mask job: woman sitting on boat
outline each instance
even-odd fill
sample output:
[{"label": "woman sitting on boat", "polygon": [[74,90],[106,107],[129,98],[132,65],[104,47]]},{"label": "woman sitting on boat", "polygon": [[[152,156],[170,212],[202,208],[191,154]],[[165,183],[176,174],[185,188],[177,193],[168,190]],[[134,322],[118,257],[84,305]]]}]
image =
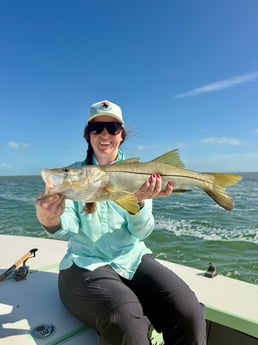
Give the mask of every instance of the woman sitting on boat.
[{"label": "woman sitting on boat", "polygon": [[[46,195],[42,193],[36,198],[36,208],[38,220],[52,237],[69,240],[68,249],[60,264],[59,283],[60,298],[68,310],[79,319],[97,331],[102,345],[149,345],[151,327],[162,333],[165,345],[206,345],[206,329],[203,306],[198,301],[193,291],[174,273],[158,262],[144,242],[154,229],[154,218],[152,212],[152,199],[156,197],[167,196],[172,192],[173,184],[169,182],[165,191],[161,192],[161,176],[154,173],[134,195],[137,199],[140,211],[134,215],[128,212],[113,201],[105,201],[86,205],[86,213],[82,202],[75,202],[66,199],[59,193]],[[125,159],[119,146],[125,141],[126,133],[121,108],[117,105],[108,101],[102,101],[92,105],[84,134],[88,147],[86,160],[79,164],[101,165],[114,163]]]}]

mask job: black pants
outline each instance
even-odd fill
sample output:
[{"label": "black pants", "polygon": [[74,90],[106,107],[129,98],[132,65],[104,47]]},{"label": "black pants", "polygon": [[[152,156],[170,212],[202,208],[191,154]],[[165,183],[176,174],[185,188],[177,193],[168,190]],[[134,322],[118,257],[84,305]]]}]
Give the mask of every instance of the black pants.
[{"label": "black pants", "polygon": [[148,332],[151,323],[156,330],[163,333],[163,337],[166,345],[206,345],[206,329],[203,306],[198,301],[195,295],[185,283],[174,273],[162,265],[150,255],[145,255],[132,280],[127,280],[121,277],[109,266],[104,266],[92,271],[82,269],[74,265],[69,269],[61,271],[59,275],[59,291],[62,302],[71,313],[88,325],[96,329],[100,336],[100,342],[104,345],[149,345]]}]

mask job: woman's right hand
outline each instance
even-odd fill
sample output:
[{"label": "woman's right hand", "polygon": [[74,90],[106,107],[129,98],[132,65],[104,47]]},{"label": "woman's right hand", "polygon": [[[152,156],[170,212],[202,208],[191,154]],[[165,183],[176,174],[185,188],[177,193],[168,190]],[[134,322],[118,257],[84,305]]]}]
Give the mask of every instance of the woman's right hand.
[{"label": "woman's right hand", "polygon": [[36,213],[38,219],[41,224],[47,228],[58,228],[60,225],[60,217],[63,213],[65,208],[65,196],[59,193],[51,194],[39,193],[41,194],[38,194],[35,201]]}]

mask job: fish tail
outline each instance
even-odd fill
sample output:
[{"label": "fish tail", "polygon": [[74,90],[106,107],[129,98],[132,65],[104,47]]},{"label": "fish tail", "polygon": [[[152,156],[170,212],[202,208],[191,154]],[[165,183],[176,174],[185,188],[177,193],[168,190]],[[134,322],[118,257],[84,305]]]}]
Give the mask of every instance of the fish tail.
[{"label": "fish tail", "polygon": [[233,185],[239,181],[240,179],[241,181],[241,176],[233,174],[219,173],[208,173],[214,177],[212,188],[207,188],[203,190],[218,204],[222,207],[227,210],[231,210],[234,206],[234,202],[233,201],[227,194],[225,188],[226,187]]},{"label": "fish tail", "polygon": [[242,178],[241,176],[233,174],[223,173],[212,173],[210,174],[214,176],[214,183],[219,185],[223,187],[227,187],[235,184],[241,180]]}]

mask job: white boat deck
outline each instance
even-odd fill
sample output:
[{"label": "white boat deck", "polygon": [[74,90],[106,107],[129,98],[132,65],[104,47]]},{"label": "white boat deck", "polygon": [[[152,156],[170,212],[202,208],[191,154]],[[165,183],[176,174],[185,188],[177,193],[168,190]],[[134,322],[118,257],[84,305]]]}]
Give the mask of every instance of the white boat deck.
[{"label": "white boat deck", "polygon": [[206,319],[243,332],[258,338],[258,286],[256,285],[219,275],[213,278],[208,278],[204,276],[203,272],[199,270],[165,261],[161,261],[165,265],[174,271],[183,279],[184,279],[196,294],[201,302],[205,305],[206,313]]},{"label": "white boat deck", "polygon": [[[8,278],[0,283],[0,328],[0,343],[6,345],[17,343],[22,344],[59,344],[65,331],[59,328],[65,328],[66,344],[83,344],[79,340],[80,336],[85,339],[85,334],[87,330],[87,345],[93,345],[98,344],[97,336],[94,331],[87,329],[67,312],[59,300],[57,289],[57,279],[58,265],[66,250],[67,242],[39,238],[23,237],[0,235],[0,275],[27,252],[33,248],[37,248],[36,257],[28,260],[27,264],[30,268],[30,273],[26,280],[18,282]],[[159,261],[182,277],[195,292],[200,300],[206,307],[206,318],[211,321],[252,336],[254,341],[258,336],[258,286],[219,275],[213,278],[206,278],[200,270],[160,260]],[[28,336],[28,332],[34,327],[50,320],[52,324],[57,325],[54,336],[55,340],[50,342],[46,339],[40,339],[35,342],[34,338]],[[76,332],[77,342],[71,340]],[[62,315],[63,327],[61,324],[60,315]]]}]

